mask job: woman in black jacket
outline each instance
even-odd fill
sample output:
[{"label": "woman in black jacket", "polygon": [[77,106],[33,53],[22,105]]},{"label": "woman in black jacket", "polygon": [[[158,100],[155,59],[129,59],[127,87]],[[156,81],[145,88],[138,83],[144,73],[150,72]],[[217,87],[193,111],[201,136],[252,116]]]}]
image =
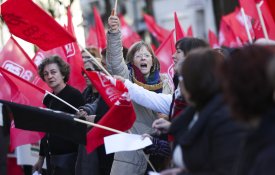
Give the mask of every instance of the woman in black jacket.
[{"label": "woman in black jacket", "polygon": [[[186,175],[197,175],[211,175],[231,175],[232,173],[233,165],[237,157],[243,132],[241,128],[235,124],[233,120],[229,116],[229,112],[227,107],[224,103],[223,98],[220,92],[220,82],[218,78],[218,70],[224,59],[223,55],[216,51],[211,49],[197,49],[188,54],[186,60],[182,63],[180,63],[179,72],[179,84],[181,91],[189,105],[184,112],[172,121],[169,132],[171,134],[175,137],[173,156],[174,163],[178,168],[164,171],[160,174],[173,174],[180,173]],[[154,127],[160,129],[158,123],[154,123]]]}]

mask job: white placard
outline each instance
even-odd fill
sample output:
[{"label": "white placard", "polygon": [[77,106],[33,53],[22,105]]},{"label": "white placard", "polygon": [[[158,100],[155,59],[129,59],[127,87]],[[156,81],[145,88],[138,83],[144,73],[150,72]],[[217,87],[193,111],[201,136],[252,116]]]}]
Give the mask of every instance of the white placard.
[{"label": "white placard", "polygon": [[[34,165],[37,161],[39,157],[39,147],[40,149],[39,143],[34,143],[36,144],[28,144],[16,147],[16,151],[17,163],[19,165]],[[46,161],[44,161],[43,168],[46,169]]]},{"label": "white placard", "polygon": [[141,135],[122,133],[124,134],[115,134],[110,136],[104,137],[104,140],[106,152],[108,154],[116,152],[125,151],[131,151],[141,149],[152,144],[152,141],[147,137],[144,139],[143,140]]}]

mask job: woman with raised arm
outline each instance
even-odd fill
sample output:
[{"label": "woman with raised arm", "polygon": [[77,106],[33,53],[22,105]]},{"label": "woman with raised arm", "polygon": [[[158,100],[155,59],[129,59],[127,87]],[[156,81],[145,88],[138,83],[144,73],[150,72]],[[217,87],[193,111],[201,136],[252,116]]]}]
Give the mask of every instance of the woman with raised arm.
[{"label": "woman with raised arm", "polygon": [[[172,93],[172,91],[168,84],[168,80],[161,76],[159,70],[160,70],[159,63],[150,45],[142,41],[134,43],[129,49],[128,53],[126,57],[126,64],[123,57],[122,47],[121,32],[119,28],[119,20],[117,16],[110,16],[108,20],[109,28],[110,26],[107,36],[107,55],[106,60],[108,71],[113,75],[118,75],[130,80],[135,83],[145,88],[145,89],[159,93]],[[115,154],[114,160],[111,172],[111,174],[129,175],[130,174],[142,175],[145,173],[147,166],[147,162],[144,155],[142,151],[131,151],[127,152],[120,152]],[[133,133],[137,134],[150,133],[153,131],[151,127],[154,120],[157,119],[157,113],[147,108],[137,104],[133,103],[137,118],[133,126],[130,130]],[[127,116],[125,116],[125,120],[127,120]]]}]

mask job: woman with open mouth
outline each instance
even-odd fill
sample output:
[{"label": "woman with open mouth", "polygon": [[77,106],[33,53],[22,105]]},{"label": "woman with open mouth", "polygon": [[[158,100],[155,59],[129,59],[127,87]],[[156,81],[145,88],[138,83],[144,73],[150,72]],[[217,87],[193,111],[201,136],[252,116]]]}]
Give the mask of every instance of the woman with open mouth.
[{"label": "woman with open mouth", "polygon": [[[150,45],[142,41],[136,42],[129,48],[125,63],[122,50],[122,45],[121,32],[119,28],[119,18],[116,16],[110,16],[108,21],[109,29],[107,36],[107,55],[106,59],[108,71],[113,75],[118,75],[130,80],[131,81],[148,90],[153,91],[159,93],[172,93],[172,88],[169,86],[168,81],[165,77],[160,75],[160,68],[158,60],[153,51]],[[138,175],[142,175],[146,172],[147,166],[147,162],[144,155],[141,151],[130,151],[124,152],[115,153],[114,161],[112,166],[111,175],[116,174],[124,175],[134,174]],[[147,108],[133,102],[136,114],[136,120],[133,126],[130,131],[135,134],[152,133],[153,131],[151,126],[154,120],[158,118],[157,113]],[[127,116],[125,116],[125,120],[127,120]]]}]

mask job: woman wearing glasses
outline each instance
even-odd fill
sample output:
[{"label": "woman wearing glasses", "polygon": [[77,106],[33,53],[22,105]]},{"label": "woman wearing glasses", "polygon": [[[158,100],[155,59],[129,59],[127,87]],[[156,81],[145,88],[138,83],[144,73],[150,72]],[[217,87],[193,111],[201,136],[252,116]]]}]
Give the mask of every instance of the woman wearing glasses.
[{"label": "woman wearing glasses", "polygon": [[[168,80],[161,76],[159,71],[160,69],[159,63],[150,45],[142,41],[137,42],[130,47],[127,54],[125,63],[123,56],[122,47],[121,32],[119,28],[119,20],[117,16],[110,16],[108,23],[110,27],[107,36],[107,55],[106,59],[107,67],[108,71],[113,75],[118,75],[130,80],[148,90],[153,91],[159,93],[172,93],[172,91],[168,84]],[[144,174],[147,168],[147,162],[144,155],[141,151],[130,151],[128,152],[120,152],[115,154],[113,165],[111,170],[111,174],[135,174],[139,175]],[[147,108],[137,104],[133,102],[137,118],[132,128],[131,127],[131,132],[137,134],[150,133],[153,131],[151,126],[154,120],[157,119],[157,113]],[[125,120],[127,120],[127,116],[125,116]]]}]

